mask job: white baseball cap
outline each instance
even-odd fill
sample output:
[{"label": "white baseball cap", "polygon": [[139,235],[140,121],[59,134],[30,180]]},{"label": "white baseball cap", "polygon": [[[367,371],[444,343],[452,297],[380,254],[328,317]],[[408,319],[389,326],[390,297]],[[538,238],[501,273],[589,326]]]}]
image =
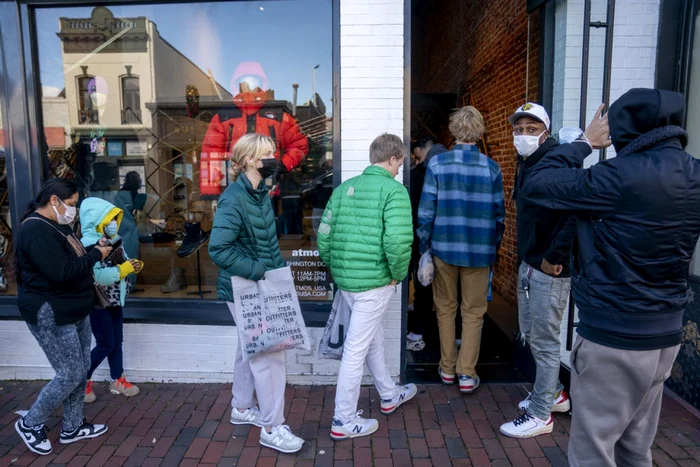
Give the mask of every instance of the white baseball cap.
[{"label": "white baseball cap", "polygon": [[535,103],[528,102],[516,110],[515,113],[508,118],[509,122],[514,125],[519,118],[526,116],[534,118],[545,124],[547,130],[550,130],[550,119],[548,114],[544,107]]}]

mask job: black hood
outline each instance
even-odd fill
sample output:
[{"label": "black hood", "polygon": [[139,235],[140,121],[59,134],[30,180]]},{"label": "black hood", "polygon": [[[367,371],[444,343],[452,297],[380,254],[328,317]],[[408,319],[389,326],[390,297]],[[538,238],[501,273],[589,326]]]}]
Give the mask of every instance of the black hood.
[{"label": "black hood", "polygon": [[433,145],[427,154],[424,163],[426,167],[429,162],[434,156],[447,152],[448,150],[445,146],[439,143],[434,145]]},{"label": "black hood", "polygon": [[612,104],[609,111],[609,123],[612,142],[618,153],[635,139],[655,129],[668,126],[681,126],[685,108],[685,99],[681,93],[664,90],[637,88],[628,91]]}]

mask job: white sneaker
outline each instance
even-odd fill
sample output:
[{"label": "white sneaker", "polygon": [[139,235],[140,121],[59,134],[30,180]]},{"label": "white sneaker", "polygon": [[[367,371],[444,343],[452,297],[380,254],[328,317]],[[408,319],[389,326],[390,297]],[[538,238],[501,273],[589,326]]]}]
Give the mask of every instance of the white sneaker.
[{"label": "white sneaker", "polygon": [[413,398],[417,393],[417,386],[411,383],[404,386],[399,387],[400,391],[394,398],[381,400],[381,412],[385,415],[389,415],[395,412],[399,406]]},{"label": "white sneaker", "polygon": [[260,444],[269,448],[277,450],[284,453],[293,453],[299,451],[302,447],[304,443],[304,440],[294,435],[291,431],[288,425],[278,425],[272,429],[271,433],[267,433],[266,429],[262,428],[260,435]]},{"label": "white sneaker", "polygon": [[451,374],[444,373],[440,367],[438,367],[438,370],[442,383],[446,385],[450,385],[454,383],[455,378],[454,374],[449,375]]},{"label": "white sneaker", "polygon": [[330,435],[333,440],[342,440],[369,435],[377,431],[379,424],[376,419],[365,419],[360,416],[364,411],[360,410],[356,414],[355,418],[347,423],[343,424],[340,420],[334,418],[333,421]]},{"label": "white sneaker", "polygon": [[47,435],[45,426],[43,424],[35,427],[29,427],[24,425],[23,418],[20,418],[15,424],[15,429],[29,450],[39,455],[49,455],[52,451],[52,447]]},{"label": "white sneaker", "polygon": [[547,434],[553,432],[553,419],[550,413],[548,420],[542,420],[529,414],[528,412],[524,412],[522,415],[513,421],[503,424],[500,428],[500,432],[505,435],[514,438],[531,438],[543,434]]},{"label": "white sneaker", "polygon": [[260,423],[261,413],[257,407],[250,407],[246,411],[240,412],[236,407],[232,407],[230,419],[230,423],[234,425],[243,425],[248,424],[256,426],[262,428],[262,424]]},{"label": "white sneaker", "polygon": [[[551,412],[562,413],[568,412],[571,408],[571,403],[568,394],[563,390],[556,396],[552,407]],[[525,400],[521,401],[518,405],[519,410],[525,412],[528,410],[531,400],[532,393],[530,393]]]},{"label": "white sneaker", "polygon": [[425,348],[425,344],[424,340],[421,339],[417,340],[411,340],[409,337],[407,340],[406,349],[409,351],[417,352],[421,351]]},{"label": "white sneaker", "polygon": [[480,384],[480,380],[477,376],[477,379],[467,375],[459,375],[459,389],[461,393],[472,393],[478,388]]}]

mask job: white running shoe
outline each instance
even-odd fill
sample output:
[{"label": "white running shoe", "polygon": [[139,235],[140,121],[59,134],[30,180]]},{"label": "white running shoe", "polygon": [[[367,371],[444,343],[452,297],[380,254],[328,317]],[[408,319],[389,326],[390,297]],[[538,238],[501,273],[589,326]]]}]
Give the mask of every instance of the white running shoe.
[{"label": "white running shoe", "polygon": [[262,424],[260,423],[261,413],[257,407],[251,407],[244,411],[245,412],[240,412],[236,407],[232,407],[230,419],[230,423],[234,425],[244,425],[248,424],[263,428]]},{"label": "white running shoe", "polygon": [[477,379],[467,375],[459,375],[459,389],[461,393],[472,393],[478,388],[480,384],[480,380],[477,376]]},{"label": "white running shoe", "polygon": [[444,373],[440,367],[438,367],[438,370],[442,383],[446,385],[450,385],[454,383],[455,379],[455,375],[454,374],[450,375],[451,374]]},{"label": "white running shoe", "polygon": [[550,413],[548,420],[542,420],[529,414],[528,412],[525,412],[514,421],[503,424],[500,428],[500,432],[508,437],[517,438],[531,438],[539,435],[551,433],[553,430],[553,419]]},{"label": "white running shoe", "polygon": [[70,444],[81,440],[99,437],[108,431],[108,426],[101,424],[91,424],[84,420],[82,425],[71,432],[68,432],[61,430],[60,437],[60,444]]},{"label": "white running shoe", "polygon": [[[551,411],[557,413],[564,413],[568,412],[571,408],[571,404],[570,399],[566,391],[562,390],[555,398]],[[527,398],[522,401],[518,404],[518,409],[525,413],[528,409],[531,401],[532,393],[530,393]]]},{"label": "white running shoe", "polygon": [[399,393],[394,398],[381,400],[381,412],[385,415],[389,415],[395,412],[399,406],[413,398],[417,393],[417,388],[415,384],[410,383],[399,387]]},{"label": "white running shoe", "polygon": [[365,419],[360,416],[364,412],[361,410],[356,413],[355,418],[347,423],[343,424],[340,420],[334,418],[332,423],[330,437],[335,440],[341,440],[370,435],[378,430],[379,424],[376,419]]},{"label": "white running shoe", "polygon": [[39,455],[49,455],[52,451],[52,446],[47,436],[46,429],[43,424],[35,427],[29,427],[24,425],[23,418],[20,418],[15,424],[15,429],[29,450]]},{"label": "white running shoe", "polygon": [[271,433],[267,433],[266,429],[261,429],[260,438],[260,444],[269,448],[277,450],[284,453],[294,453],[300,450],[304,444],[304,440],[294,435],[291,431],[288,425],[278,425],[272,429]]}]

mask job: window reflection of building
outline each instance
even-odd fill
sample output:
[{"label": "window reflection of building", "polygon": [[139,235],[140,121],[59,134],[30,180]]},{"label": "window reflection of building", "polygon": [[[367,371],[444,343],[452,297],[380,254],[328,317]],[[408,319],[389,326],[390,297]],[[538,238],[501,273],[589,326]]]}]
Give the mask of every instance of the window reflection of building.
[{"label": "window reflection of building", "polygon": [[[97,110],[93,108],[92,102],[90,98],[90,82],[95,77],[83,73],[82,76],[77,77],[78,109],[78,121],[82,124],[99,124],[99,118]],[[86,72],[87,67],[83,67]]]},{"label": "window reflection of building", "polygon": [[[129,75],[121,77],[122,107],[122,124],[142,124],[140,99],[139,80],[138,76],[127,74]],[[130,66],[126,68],[130,73],[131,68]]]}]

